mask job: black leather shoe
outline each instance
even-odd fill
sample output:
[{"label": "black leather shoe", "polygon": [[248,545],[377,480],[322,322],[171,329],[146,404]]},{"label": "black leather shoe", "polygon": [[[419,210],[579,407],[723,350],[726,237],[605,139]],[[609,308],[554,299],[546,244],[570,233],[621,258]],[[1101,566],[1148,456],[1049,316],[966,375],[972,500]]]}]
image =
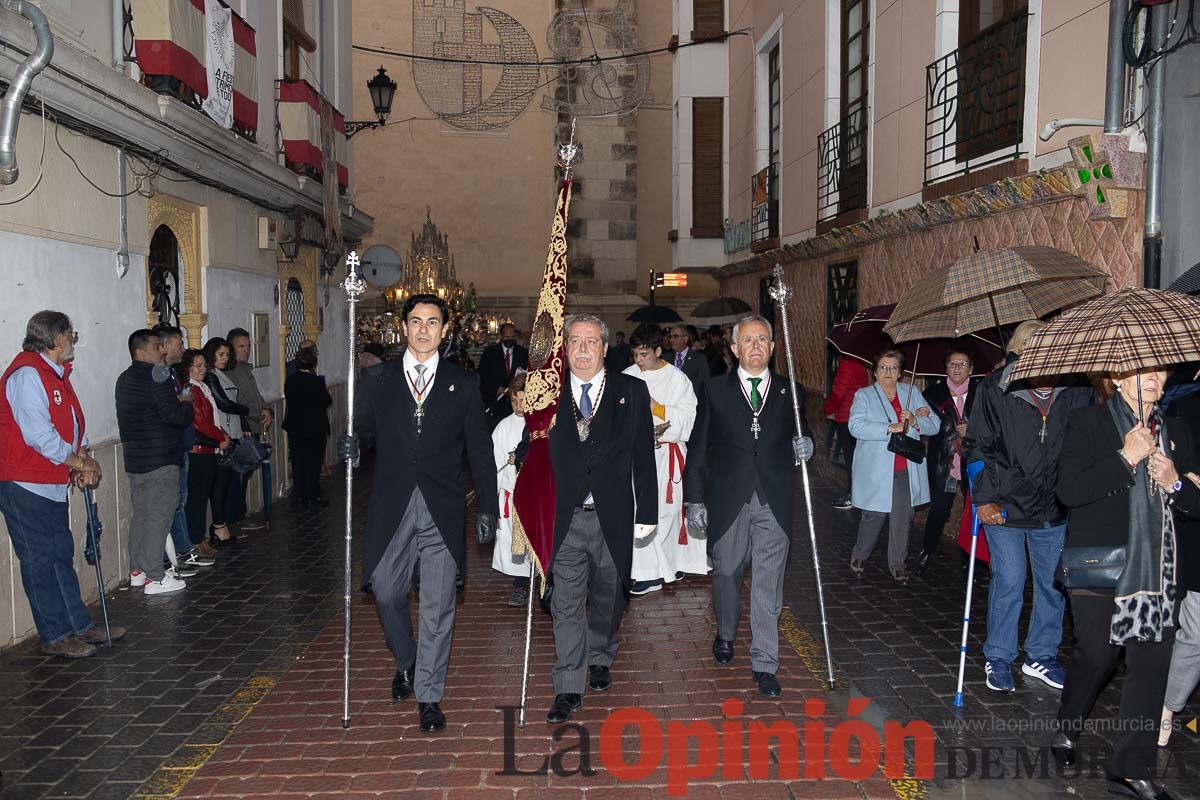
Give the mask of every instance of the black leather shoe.
[{"label": "black leather shoe", "polygon": [[413,684],[413,671],[411,667],[407,670],[396,670],[392,685],[392,697],[393,703],[406,699],[412,695],[414,689]]},{"label": "black leather shoe", "polygon": [[429,703],[420,703],[419,701],[418,706],[420,721],[420,730],[424,733],[431,733],[440,731],[444,729],[446,724],[446,719],[437,702]]},{"label": "black leather shoe", "polygon": [[752,674],[754,680],[758,686],[760,694],[767,697],[779,697],[782,692],[781,686],[774,674],[754,671]]},{"label": "black leather shoe", "polygon": [[923,550],[918,557],[915,568],[916,574],[923,575],[928,569],[932,560],[932,553],[924,551]]},{"label": "black leather shoe", "polygon": [[582,696],[578,694],[557,694],[552,707],[546,718],[549,724],[560,724],[568,721],[573,713],[582,706]]},{"label": "black leather shoe", "polygon": [[727,664],[731,662],[734,656],[734,648],[732,640],[723,640],[718,636],[714,638],[712,648],[713,656],[716,662],[720,664]]},{"label": "black leather shoe", "polygon": [[1148,779],[1133,779],[1120,777],[1112,774],[1106,774],[1106,784],[1110,794],[1133,797],[1139,800],[1173,800],[1172,796],[1164,789]]},{"label": "black leather shoe", "polygon": [[589,685],[592,690],[600,692],[608,691],[612,684],[610,667],[601,665],[593,665],[589,667]]},{"label": "black leather shoe", "polygon": [[1073,766],[1076,762],[1077,755],[1076,750],[1076,743],[1069,738],[1065,733],[1059,732],[1054,737],[1051,743],[1050,748],[1051,753],[1056,762],[1059,766],[1064,768]]}]

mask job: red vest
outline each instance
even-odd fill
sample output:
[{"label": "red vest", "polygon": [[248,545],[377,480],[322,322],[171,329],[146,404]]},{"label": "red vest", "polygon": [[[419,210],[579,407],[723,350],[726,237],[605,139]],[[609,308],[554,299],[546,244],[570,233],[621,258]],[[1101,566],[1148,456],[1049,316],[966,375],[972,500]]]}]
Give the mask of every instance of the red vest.
[{"label": "red vest", "polygon": [[27,445],[14,417],[7,396],[7,382],[13,372],[24,367],[32,367],[37,370],[46,393],[51,423],[66,442],[74,442],[74,426],[72,411],[78,422],[81,442],[84,434],[84,416],[77,397],[69,381],[72,366],[69,362],[63,365],[63,376],[59,377],[44,357],[36,352],[23,351],[13,361],[0,379],[0,481],[17,481],[48,484],[65,484],[69,482],[69,468],[64,464],[56,465]]}]

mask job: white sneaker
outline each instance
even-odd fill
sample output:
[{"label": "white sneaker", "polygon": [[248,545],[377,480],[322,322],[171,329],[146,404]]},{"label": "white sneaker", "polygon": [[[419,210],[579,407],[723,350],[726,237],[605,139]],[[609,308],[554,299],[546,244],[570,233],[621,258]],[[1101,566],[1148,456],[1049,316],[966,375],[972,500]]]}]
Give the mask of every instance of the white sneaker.
[{"label": "white sneaker", "polygon": [[167,571],[161,581],[146,580],[144,587],[144,593],[147,595],[152,595],[172,593],[183,590],[186,586],[186,582],[182,579],[175,576],[171,571]]},{"label": "white sneaker", "polygon": [[147,581],[147,577],[145,573],[139,570],[135,569],[131,571],[129,582],[131,587],[142,587],[146,585]]},{"label": "white sneaker", "polygon": [[1168,708],[1165,705],[1162,710],[1162,714],[1157,743],[1159,747],[1167,747],[1173,730],[1173,719],[1174,713]]}]

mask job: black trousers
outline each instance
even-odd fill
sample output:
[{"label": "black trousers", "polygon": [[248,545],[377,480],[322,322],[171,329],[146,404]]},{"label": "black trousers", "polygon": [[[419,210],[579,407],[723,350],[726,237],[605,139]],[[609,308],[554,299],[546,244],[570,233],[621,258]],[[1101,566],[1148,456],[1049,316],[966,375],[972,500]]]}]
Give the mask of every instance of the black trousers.
[{"label": "black trousers", "polygon": [[935,553],[940,539],[943,533],[958,492],[946,492],[934,486],[931,475],[930,486],[930,499],[931,503],[925,528],[922,552],[931,554]]},{"label": "black trousers", "polygon": [[853,460],[856,440],[851,434],[849,430],[848,422],[836,422],[836,435],[847,469],[847,480],[846,485],[848,494],[852,491],[853,469]]},{"label": "black trousers", "polygon": [[[1114,750],[1108,769],[1117,776],[1133,779],[1152,778],[1150,770],[1155,761],[1156,745],[1175,632],[1175,627],[1165,629],[1162,642],[1136,642],[1125,646],[1125,673],[1120,702],[1119,718],[1114,724],[1117,734],[1112,738]],[[1075,639],[1072,664],[1067,674],[1058,715],[1063,731],[1074,740],[1078,739],[1099,695],[1114,673],[1121,647],[1109,644],[1109,632],[1114,603],[1112,596],[1086,594],[1071,590],[1070,603]]]},{"label": "black trousers", "polygon": [[217,454],[200,454],[190,453],[188,457],[188,496],[185,508],[187,519],[189,537],[194,546],[207,539],[208,525],[208,514],[206,506],[211,508],[213,526],[217,527],[225,524],[226,494],[233,471],[228,467],[219,467]]},{"label": "black trousers", "polygon": [[305,436],[289,433],[288,439],[294,470],[294,482],[297,498],[302,503],[320,498],[320,475],[324,457],[326,436]]}]

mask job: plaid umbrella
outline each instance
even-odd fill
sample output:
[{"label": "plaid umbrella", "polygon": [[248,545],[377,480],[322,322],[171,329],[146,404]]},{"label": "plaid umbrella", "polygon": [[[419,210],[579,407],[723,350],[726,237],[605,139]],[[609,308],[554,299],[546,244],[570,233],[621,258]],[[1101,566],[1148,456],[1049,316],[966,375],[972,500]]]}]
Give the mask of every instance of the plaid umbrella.
[{"label": "plaid umbrella", "polygon": [[945,338],[925,340],[897,346],[883,330],[895,306],[888,304],[860,310],[849,321],[833,326],[826,340],[841,354],[852,357],[869,364],[880,351],[894,347],[904,354],[906,370],[922,376],[941,376],[946,374],[945,359],[951,348],[964,349],[971,354],[975,365],[973,375],[984,375],[990,372],[992,365],[1003,357],[1003,348],[994,332],[974,334],[958,339]]},{"label": "plaid umbrella", "polygon": [[1025,246],[976,252],[926,276],[911,287],[898,304],[885,331],[898,342],[927,338],[954,337],[989,328],[1037,318],[1102,293],[1108,275],[1071,254],[1044,246]]},{"label": "plaid umbrella", "polygon": [[1129,288],[1093,300],[1068,311],[1029,338],[1013,373],[1013,380],[1038,376],[1092,372],[1119,373],[1152,366],[1165,366],[1200,360],[1200,299],[1171,291]]}]

